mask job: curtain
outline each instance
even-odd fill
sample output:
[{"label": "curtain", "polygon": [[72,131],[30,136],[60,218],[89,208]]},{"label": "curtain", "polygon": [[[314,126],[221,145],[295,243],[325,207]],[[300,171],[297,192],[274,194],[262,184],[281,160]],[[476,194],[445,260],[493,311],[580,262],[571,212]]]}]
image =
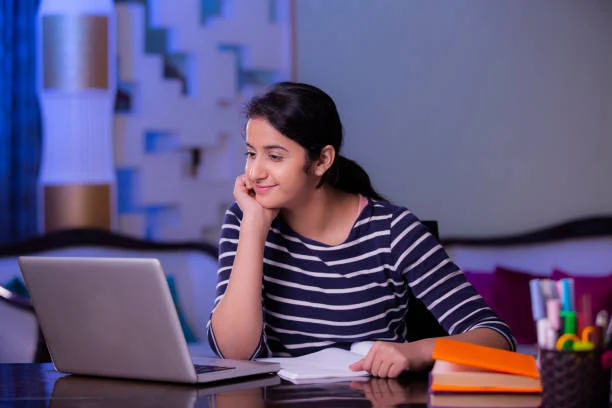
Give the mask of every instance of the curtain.
[{"label": "curtain", "polygon": [[37,235],[37,182],[41,150],[41,120],[36,91],[36,42],[36,14],[39,0],[0,0],[0,244],[19,241]]}]

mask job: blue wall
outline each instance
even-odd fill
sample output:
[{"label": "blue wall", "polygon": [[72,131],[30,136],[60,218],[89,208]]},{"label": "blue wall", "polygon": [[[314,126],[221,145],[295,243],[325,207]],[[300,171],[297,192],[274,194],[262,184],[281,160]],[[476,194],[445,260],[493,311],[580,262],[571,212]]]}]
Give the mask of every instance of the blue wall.
[{"label": "blue wall", "polygon": [[298,79],[323,87],[336,99],[344,121],[346,133],[345,154],[361,163],[369,172],[377,188],[396,203],[408,206],[420,217],[440,220],[441,235],[486,235],[516,232],[579,216],[612,212],[612,88],[612,3],[604,0],[571,1],[567,0],[469,0],[446,2],[379,0],[296,0]]}]

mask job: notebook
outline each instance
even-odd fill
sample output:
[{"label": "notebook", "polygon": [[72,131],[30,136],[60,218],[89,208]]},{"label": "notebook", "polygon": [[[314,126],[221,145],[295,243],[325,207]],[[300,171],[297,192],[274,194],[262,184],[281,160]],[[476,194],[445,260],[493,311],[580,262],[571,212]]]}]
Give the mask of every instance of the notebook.
[{"label": "notebook", "polygon": [[533,356],[459,341],[446,338],[437,338],[432,355],[435,361],[430,377],[430,388],[432,392],[444,392],[529,393],[539,393],[543,390],[535,358]]},{"label": "notebook", "polygon": [[39,257],[29,256],[17,258],[53,362],[58,371],[71,374],[188,383],[200,383],[276,372],[281,368],[278,363],[234,360],[206,357],[191,357],[161,264],[155,259]]},{"label": "notebook", "polygon": [[367,381],[369,374],[365,371],[353,371],[349,369],[350,365],[364,358],[374,342],[370,341],[364,341],[351,344],[350,350],[346,350],[339,348],[329,348],[297,357],[281,357],[260,359],[260,361],[270,361],[280,363],[281,369],[277,374],[282,378],[295,384],[308,384],[349,381],[354,380]]}]

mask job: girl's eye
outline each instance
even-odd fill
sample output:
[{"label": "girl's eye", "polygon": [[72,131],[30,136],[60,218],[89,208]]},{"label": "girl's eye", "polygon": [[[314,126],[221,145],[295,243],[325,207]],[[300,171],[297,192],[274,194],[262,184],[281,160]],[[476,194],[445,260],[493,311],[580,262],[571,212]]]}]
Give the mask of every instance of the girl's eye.
[{"label": "girl's eye", "polygon": [[247,159],[252,158],[256,155],[254,154],[256,153],[247,151],[245,154],[245,157],[246,155]]},{"label": "girl's eye", "polygon": [[269,154],[268,157],[273,160],[275,161],[279,161],[282,160],[282,156],[274,154]]}]

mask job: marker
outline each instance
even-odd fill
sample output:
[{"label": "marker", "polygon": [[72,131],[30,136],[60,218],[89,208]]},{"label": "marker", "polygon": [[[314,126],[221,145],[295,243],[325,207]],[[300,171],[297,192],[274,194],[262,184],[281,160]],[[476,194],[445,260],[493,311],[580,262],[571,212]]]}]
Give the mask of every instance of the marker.
[{"label": "marker", "polygon": [[550,322],[551,326],[555,331],[559,330],[561,326],[560,317],[560,299],[550,299],[546,302],[547,312],[547,318]]},{"label": "marker", "polygon": [[546,317],[544,299],[539,279],[533,279],[529,281],[530,289],[531,303],[533,319],[537,322]]},{"label": "marker", "polygon": [[572,293],[573,279],[569,278],[564,278],[559,281],[561,285],[561,302],[563,311],[570,311],[574,310],[573,303]]},{"label": "marker", "polygon": [[556,330],[549,326],[545,334],[546,347],[545,348],[550,350],[555,349],[555,346],[558,339],[558,335]]},{"label": "marker", "polygon": [[574,334],[574,335],[578,333],[577,328],[577,316],[576,312],[572,311],[568,311],[562,310],[560,313],[564,320],[564,325],[563,329],[565,334]]},{"label": "marker", "polygon": [[551,329],[551,325],[548,319],[544,318],[537,320],[536,324],[537,334],[537,338],[538,346],[542,349],[549,349],[549,335],[547,334]]},{"label": "marker", "polygon": [[556,286],[555,281],[554,281],[550,279],[542,279],[540,282],[541,289],[545,299],[547,301],[551,299],[558,299],[558,295]]},{"label": "marker", "polygon": [[597,314],[595,320],[595,326],[601,328],[602,334],[602,343],[605,349],[612,348],[612,338],[611,340],[612,334],[611,335],[612,327],[612,323],[609,319],[607,310],[600,310]]},{"label": "marker", "polygon": [[583,294],[580,299],[580,309],[583,320],[584,327],[588,326],[593,325],[592,306],[592,299],[591,294]]},{"label": "marker", "polygon": [[592,330],[589,336],[590,341],[594,344],[595,348],[595,349],[599,349],[603,348],[604,342],[604,332],[602,328],[602,327],[596,325],[594,326],[588,326],[584,329],[585,331],[590,328],[592,329]]},{"label": "marker", "polygon": [[562,336],[564,334],[565,324],[565,316],[562,314],[564,313],[560,311],[559,314],[559,328],[557,333],[558,337]]},{"label": "marker", "polygon": [[582,331],[582,329],[586,327],[585,324],[584,317],[582,312],[576,312],[577,320],[577,330],[578,332]]},{"label": "marker", "polygon": [[597,313],[595,321],[595,325],[602,327],[605,331],[608,327],[609,321],[608,315],[608,312],[605,310],[601,310]]}]

